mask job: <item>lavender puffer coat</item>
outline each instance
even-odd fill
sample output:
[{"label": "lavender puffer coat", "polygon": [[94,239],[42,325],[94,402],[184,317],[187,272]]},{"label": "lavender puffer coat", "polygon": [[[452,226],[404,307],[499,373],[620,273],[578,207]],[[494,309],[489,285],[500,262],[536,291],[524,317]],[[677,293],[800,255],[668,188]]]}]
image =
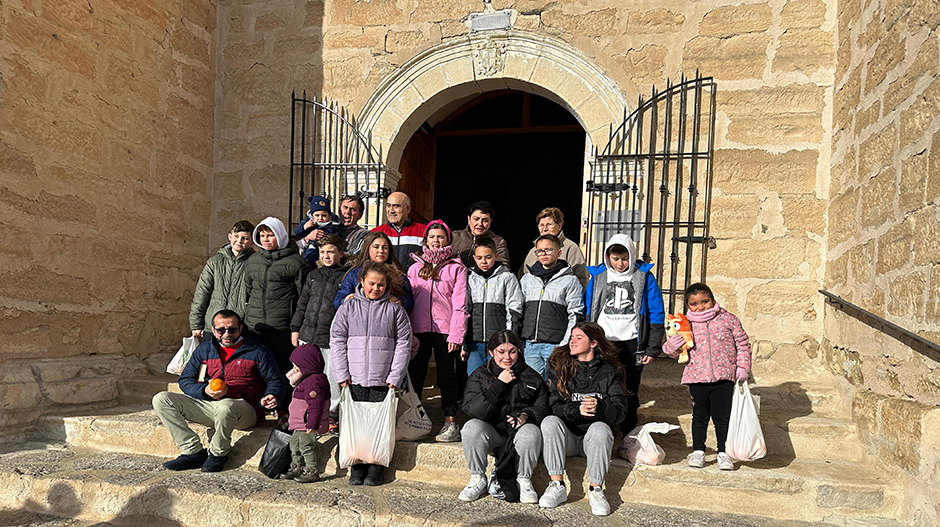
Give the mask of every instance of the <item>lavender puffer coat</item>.
[{"label": "lavender puffer coat", "polygon": [[[740,367],[749,371],[751,364],[751,347],[747,336],[738,317],[721,308],[714,318],[707,322],[701,323],[691,322],[694,342],[694,346],[689,353],[689,361],[685,367],[682,378],[682,384],[709,383],[724,380],[735,381],[736,368]],[[667,355],[674,358],[678,356],[678,350],[670,347],[667,340],[663,348]]]}]

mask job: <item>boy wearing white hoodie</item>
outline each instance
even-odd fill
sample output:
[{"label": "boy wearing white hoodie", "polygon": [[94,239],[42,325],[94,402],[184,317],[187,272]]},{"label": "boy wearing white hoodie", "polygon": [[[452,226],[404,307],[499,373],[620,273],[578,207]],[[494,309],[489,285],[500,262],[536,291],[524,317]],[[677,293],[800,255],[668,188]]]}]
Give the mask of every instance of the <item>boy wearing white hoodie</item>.
[{"label": "boy wearing white hoodie", "polygon": [[291,340],[290,324],[304,283],[310,268],[306,261],[298,252],[296,245],[290,244],[287,231],[283,223],[277,218],[267,217],[255,227],[252,238],[258,249],[245,263],[245,280],[248,294],[245,315],[245,326],[260,335],[265,345],[273,351],[278,366],[285,375],[292,367],[290,357],[293,347]]},{"label": "boy wearing white hoodie", "polygon": [[664,306],[661,291],[652,272],[653,265],[636,259],[636,243],[626,234],[615,234],[605,248],[605,264],[588,267],[590,280],[585,291],[586,319],[599,324],[605,331],[607,337],[617,346],[619,359],[626,369],[626,387],[629,393],[626,418],[620,425],[625,436],[638,424],[637,411],[639,404],[638,390],[643,367],[662,352],[662,341],[664,330]]}]

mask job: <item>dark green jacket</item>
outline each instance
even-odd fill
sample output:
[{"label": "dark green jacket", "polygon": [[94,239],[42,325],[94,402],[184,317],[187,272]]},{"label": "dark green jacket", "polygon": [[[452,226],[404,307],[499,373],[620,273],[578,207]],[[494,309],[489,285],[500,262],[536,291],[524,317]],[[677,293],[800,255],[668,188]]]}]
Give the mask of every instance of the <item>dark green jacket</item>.
[{"label": "dark green jacket", "polygon": [[245,263],[254,252],[253,248],[248,248],[235,255],[228,244],[219,249],[217,253],[209,258],[197,282],[191,307],[189,320],[191,330],[203,330],[211,328],[213,315],[223,309],[230,309],[243,317],[247,295],[245,283]]},{"label": "dark green jacket", "polygon": [[306,277],[310,269],[306,261],[302,258],[293,243],[286,248],[270,251],[260,248],[246,262],[245,280],[248,293],[245,321],[247,327],[257,332],[268,330],[288,331],[295,308]]}]

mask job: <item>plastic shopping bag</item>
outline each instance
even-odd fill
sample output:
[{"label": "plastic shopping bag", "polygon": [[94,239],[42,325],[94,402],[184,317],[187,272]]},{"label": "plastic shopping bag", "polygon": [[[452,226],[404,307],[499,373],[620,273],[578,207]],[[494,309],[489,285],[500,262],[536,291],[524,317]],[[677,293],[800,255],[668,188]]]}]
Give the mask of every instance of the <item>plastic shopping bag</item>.
[{"label": "plastic shopping bag", "polygon": [[191,336],[182,339],[182,345],[168,365],[166,371],[171,374],[180,375],[188,362],[193,352],[199,343],[195,337]]},{"label": "plastic shopping bag", "polygon": [[358,463],[365,463],[389,466],[395,446],[395,437],[397,402],[394,390],[389,389],[385,399],[380,402],[364,402],[354,401],[349,387],[344,387],[341,392],[339,412],[340,427],[339,450],[339,464],[342,469]]},{"label": "plastic shopping bag", "polygon": [[647,423],[633,429],[622,442],[619,450],[622,457],[635,465],[661,465],[665,457],[665,451],[654,442],[650,434],[655,433],[664,434],[681,427],[668,423]]},{"label": "plastic shopping bag", "polygon": [[763,458],[766,454],[766,445],[759,422],[757,404],[749,389],[748,382],[736,383],[732,403],[732,407],[726,445],[726,453],[733,459],[739,461],[752,461]]},{"label": "plastic shopping bag", "polygon": [[410,380],[410,376],[406,374],[403,390],[398,403],[396,430],[396,441],[418,441],[426,437],[430,432],[432,424]]},{"label": "plastic shopping bag", "polygon": [[277,424],[272,430],[264,449],[262,457],[259,464],[259,470],[270,478],[275,479],[288,470],[291,462],[291,454],[289,444],[292,434],[288,428],[286,422]]}]

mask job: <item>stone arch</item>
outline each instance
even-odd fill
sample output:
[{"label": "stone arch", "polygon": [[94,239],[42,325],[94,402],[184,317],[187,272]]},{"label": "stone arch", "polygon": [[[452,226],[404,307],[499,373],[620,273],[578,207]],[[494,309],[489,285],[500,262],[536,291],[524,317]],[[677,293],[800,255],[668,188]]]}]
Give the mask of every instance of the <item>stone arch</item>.
[{"label": "stone arch", "polygon": [[388,168],[396,169],[408,139],[429,117],[455,100],[466,99],[491,90],[507,88],[531,92],[551,99],[565,107],[578,119],[593,143],[602,146],[607,141],[610,123],[619,124],[628,105],[625,96],[616,83],[600,68],[579,50],[558,39],[523,31],[492,31],[448,40],[419,53],[383,80],[360,112],[362,129],[371,131],[374,146],[383,148]]}]

